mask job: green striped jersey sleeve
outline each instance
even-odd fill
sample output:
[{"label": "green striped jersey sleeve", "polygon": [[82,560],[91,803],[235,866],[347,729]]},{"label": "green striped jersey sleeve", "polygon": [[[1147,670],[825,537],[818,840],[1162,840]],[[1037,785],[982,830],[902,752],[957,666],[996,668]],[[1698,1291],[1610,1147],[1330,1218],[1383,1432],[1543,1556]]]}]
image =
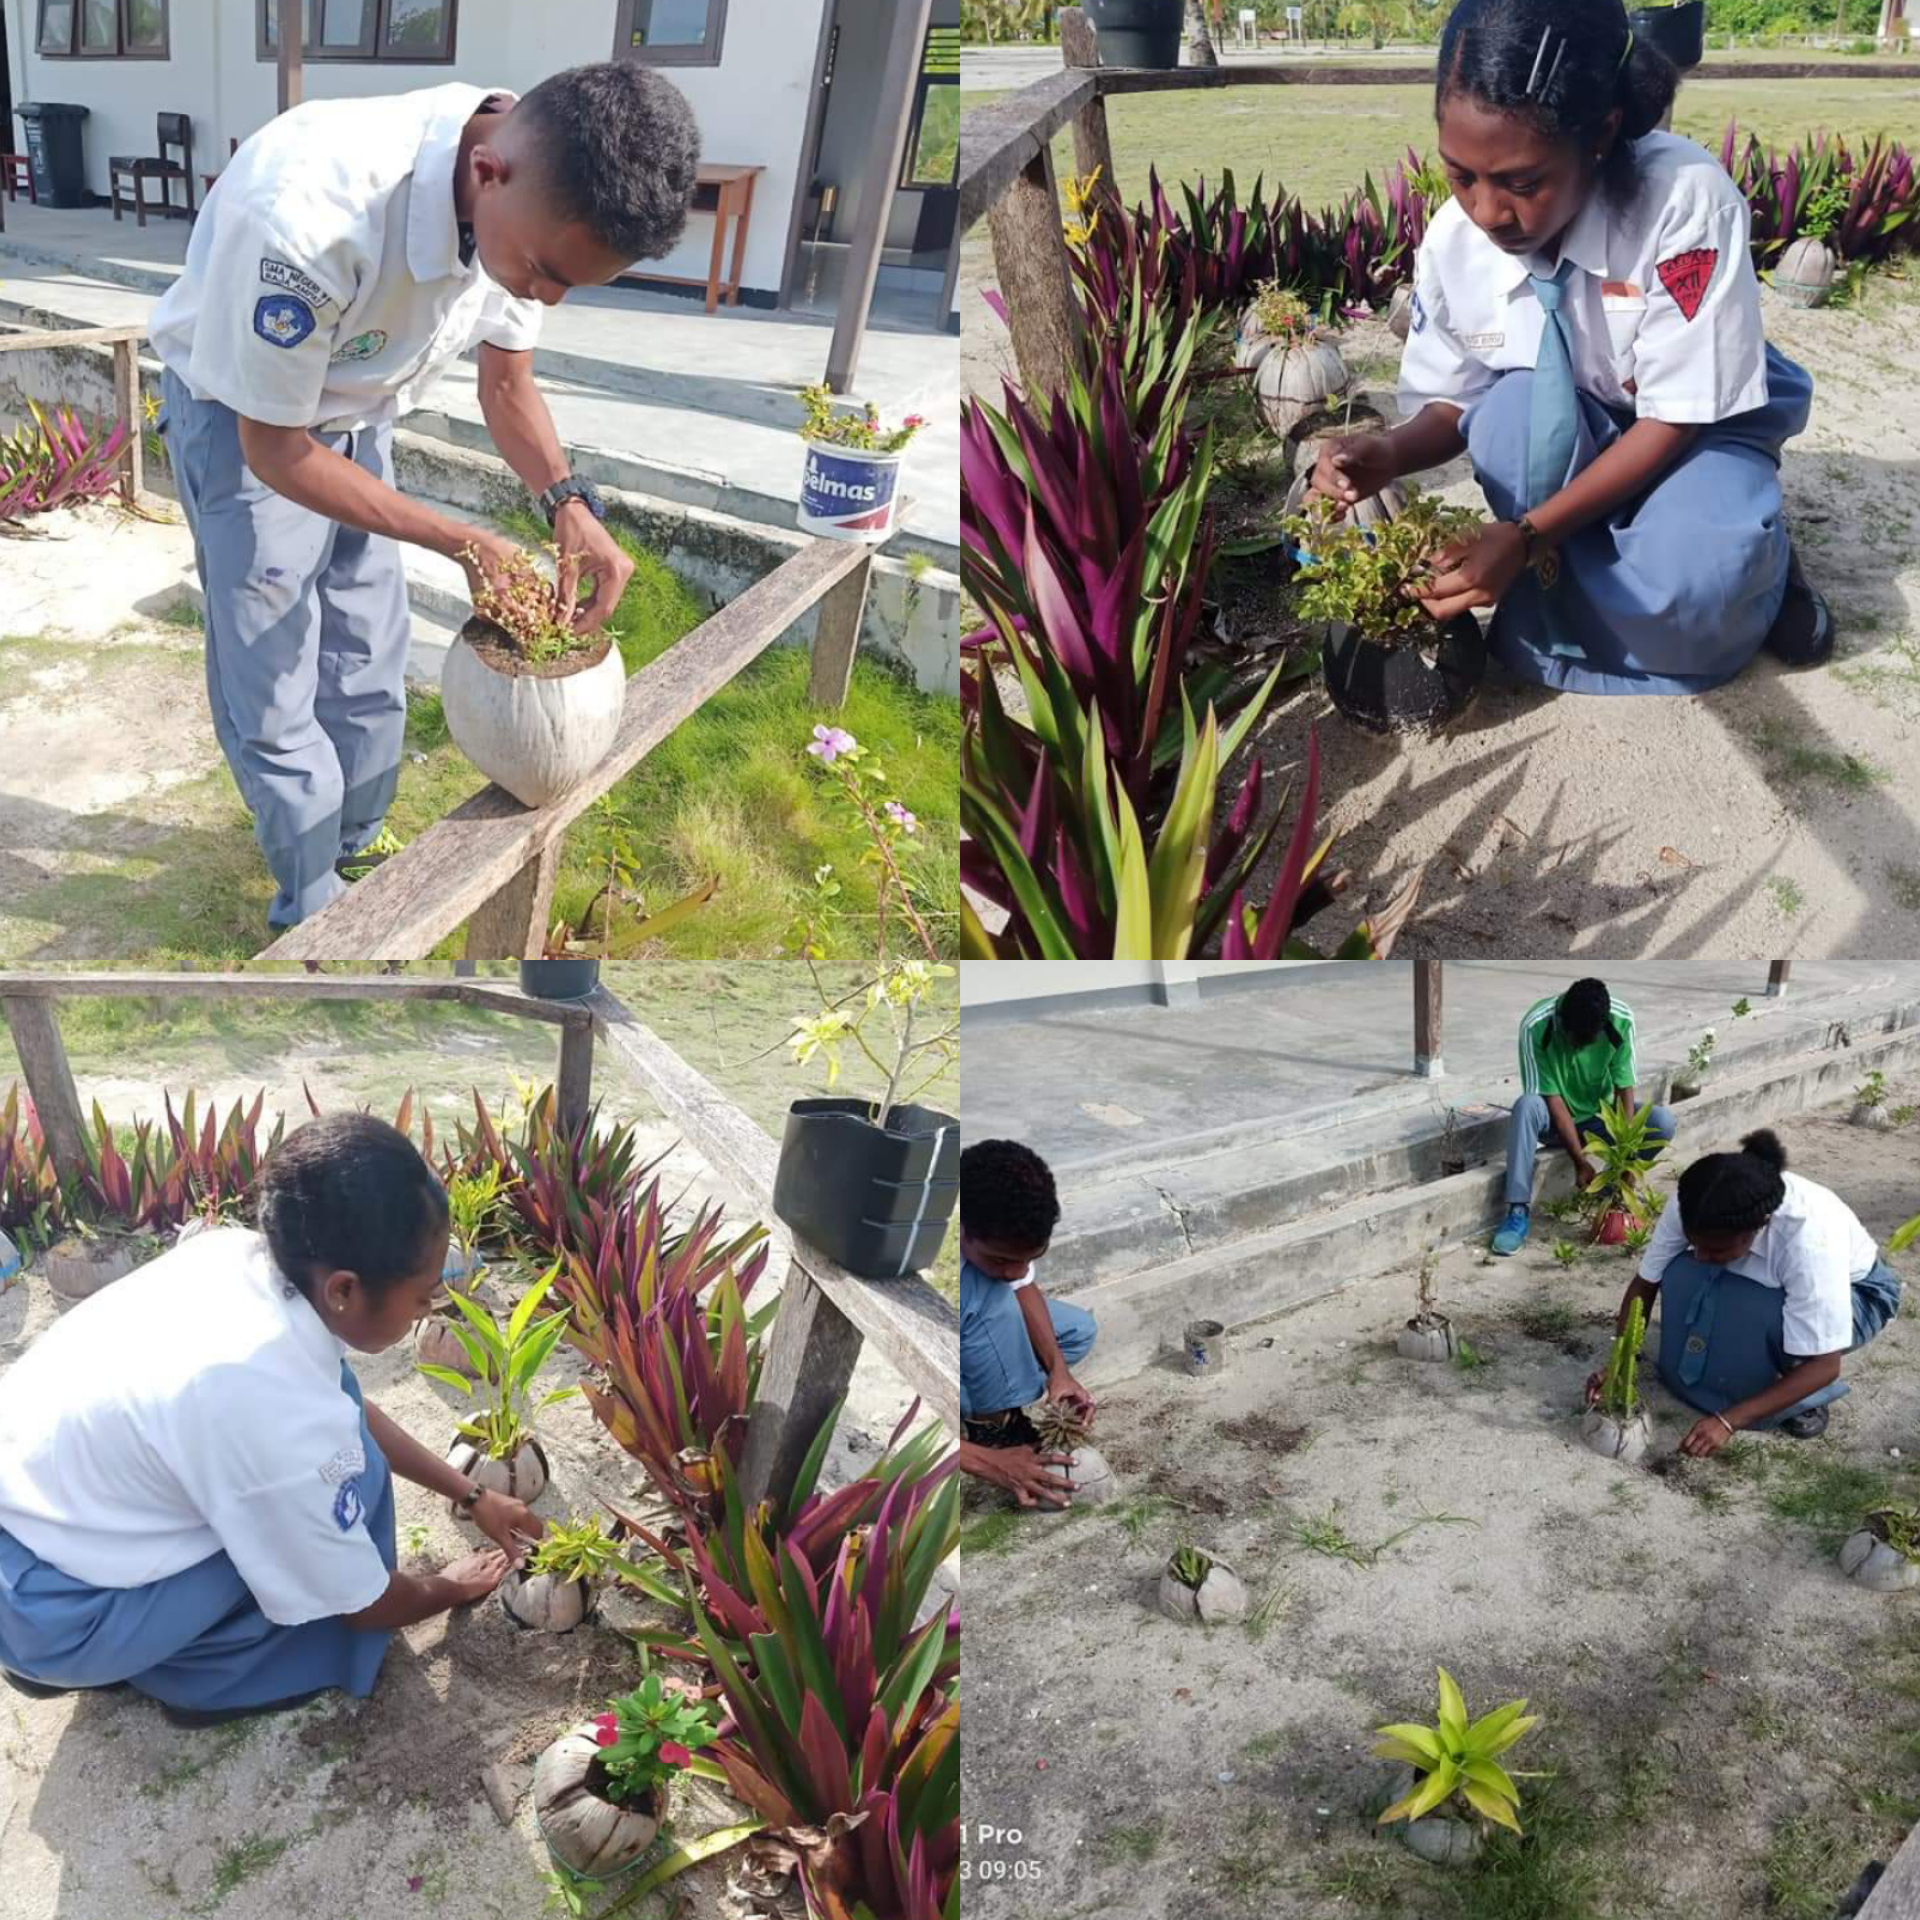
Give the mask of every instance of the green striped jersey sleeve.
[{"label": "green striped jersey sleeve", "polygon": [[1519,1060],[1523,1094],[1535,1094],[1541,1091],[1541,1063],[1539,1050],[1541,1039],[1550,1029],[1550,1024],[1557,1001],[1551,996],[1535,1003],[1522,1018],[1519,1034]]},{"label": "green striped jersey sleeve", "polygon": [[1621,1043],[1615,1054],[1614,1067],[1614,1084],[1616,1089],[1634,1086],[1638,1080],[1635,1023],[1631,1009],[1623,1002],[1616,1000],[1611,1002],[1611,1012],[1614,1025],[1621,1034]]}]

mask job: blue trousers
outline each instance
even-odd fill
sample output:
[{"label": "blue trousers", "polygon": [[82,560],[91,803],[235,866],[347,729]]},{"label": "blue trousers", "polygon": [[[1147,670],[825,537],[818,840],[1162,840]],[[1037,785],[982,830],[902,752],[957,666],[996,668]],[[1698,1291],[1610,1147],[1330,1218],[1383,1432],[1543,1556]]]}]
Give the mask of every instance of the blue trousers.
[{"label": "blue trousers", "polygon": [[[170,370],[164,376],[162,425],[206,600],[206,674],[214,728],[279,888],[268,918],[277,927],[291,926],[321,910],[345,890],[334,863],[375,840],[397,789],[405,724],[404,674],[411,624],[398,545],[323,518],[266,487],[245,466],[235,413],[217,402],[199,401]],[[393,479],[390,425],[353,433],[319,433],[313,437],[390,485]]]},{"label": "blue trousers", "polygon": [[[970,1419],[1033,1403],[1043,1396],[1047,1378],[1038,1360],[1013,1286],[977,1275],[971,1267],[962,1268],[961,1395],[963,1417]],[[1048,1299],[1051,1321],[1062,1357],[1070,1368],[1078,1364],[1093,1347],[1096,1331],[1093,1315],[1070,1302]]]},{"label": "blue trousers", "polygon": [[[1782,604],[1790,543],[1781,515],[1779,449],[1807,425],[1813,387],[1806,372],[1769,345],[1767,352],[1769,399],[1757,410],[1699,429],[1687,448],[1644,494],[1572,536],[1559,550],[1560,577],[1549,589],[1524,572],[1497,607],[1488,636],[1491,651],[1516,677],[1564,691],[1603,694],[1704,692],[1737,676],[1756,655]],[[1494,515],[1516,521],[1528,506],[1527,477],[1532,372],[1514,370],[1468,408],[1461,422],[1476,473]],[[1569,481],[1634,422],[1582,393]]]},{"label": "blue trousers", "polygon": [[[1798,1361],[1783,1348],[1784,1293],[1684,1253],[1668,1264],[1663,1273],[1657,1307],[1660,1327],[1659,1372],[1663,1383],[1680,1399],[1703,1412],[1718,1412],[1771,1386]],[[1873,1339],[1898,1312],[1902,1288],[1898,1276],[1881,1261],[1853,1287],[1853,1339],[1847,1351],[1856,1351]],[[1758,1425],[1770,1427],[1845,1396],[1850,1385],[1841,1377]]]},{"label": "blue trousers", "polygon": [[[172,1576],[131,1589],[100,1589],[65,1575],[0,1530],[0,1667],[48,1685],[88,1689],[125,1682],[141,1693],[173,1706],[209,1710],[263,1705],[331,1687],[362,1697],[371,1693],[392,1633],[349,1628],[336,1616],[287,1627],[267,1620],[224,1550]],[[368,1529],[389,1571],[396,1565],[395,1514],[390,1471],[361,1413],[361,1440],[367,1464],[360,1481]],[[359,1384],[343,1362],[342,1387],[360,1405]]]},{"label": "blue trousers", "polygon": [[[1545,1096],[1529,1093],[1516,1102],[1510,1113],[1505,1198],[1507,1205],[1531,1205],[1535,1163],[1541,1145],[1558,1139]],[[1670,1108],[1658,1104],[1649,1110],[1650,1131],[1663,1146],[1673,1139],[1677,1124]],[[1576,1123],[1583,1137],[1605,1139],[1608,1133],[1600,1117],[1593,1117]]]}]

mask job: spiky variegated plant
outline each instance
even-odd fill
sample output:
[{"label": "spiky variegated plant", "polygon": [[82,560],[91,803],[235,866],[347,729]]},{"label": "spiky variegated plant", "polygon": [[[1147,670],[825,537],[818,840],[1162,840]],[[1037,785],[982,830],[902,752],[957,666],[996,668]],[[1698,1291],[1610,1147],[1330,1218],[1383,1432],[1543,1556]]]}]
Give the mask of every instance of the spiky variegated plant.
[{"label": "spiky variegated plant", "polygon": [[1377,1756],[1407,1762],[1420,1776],[1411,1792],[1380,1814],[1379,1823],[1418,1819],[1457,1799],[1463,1814],[1474,1814],[1518,1833],[1522,1830],[1516,1814],[1520,1795],[1513,1776],[1496,1759],[1539,1723],[1538,1716],[1525,1715],[1526,1700],[1513,1701],[1470,1723],[1461,1691],[1445,1669],[1438,1669],[1438,1724],[1398,1723],[1377,1729]]},{"label": "spiky variegated plant", "polygon": [[89,431],[73,409],[56,405],[49,414],[33,401],[27,402],[39,435],[24,426],[0,442],[0,522],[14,521],[63,505],[100,498],[117,487],[129,430],[125,423]]},{"label": "spiky variegated plant", "polygon": [[1646,1331],[1645,1310],[1637,1295],[1630,1304],[1627,1322],[1613,1340],[1603,1376],[1599,1400],[1600,1409],[1610,1418],[1622,1424],[1632,1419],[1638,1407],[1637,1366]]},{"label": "spiky variegated plant", "polygon": [[1049,1399],[1031,1418],[1037,1437],[1037,1445],[1040,1450],[1071,1455],[1084,1443],[1091,1429],[1091,1422],[1078,1404]]},{"label": "spiky variegated plant", "polygon": [[1213,1566],[1212,1560],[1202,1551],[1190,1545],[1181,1545],[1170,1558],[1169,1569],[1177,1580],[1196,1592],[1203,1586]]}]

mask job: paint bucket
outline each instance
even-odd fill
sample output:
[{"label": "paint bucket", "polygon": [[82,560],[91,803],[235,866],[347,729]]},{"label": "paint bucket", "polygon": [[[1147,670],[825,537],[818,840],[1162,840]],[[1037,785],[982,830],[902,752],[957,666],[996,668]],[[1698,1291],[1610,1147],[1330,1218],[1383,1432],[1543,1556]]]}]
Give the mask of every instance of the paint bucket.
[{"label": "paint bucket", "polygon": [[798,509],[798,525],[809,534],[878,546],[890,538],[896,527],[899,473],[904,452],[884,453],[808,441]]},{"label": "paint bucket", "polygon": [[1196,1320],[1187,1324],[1184,1333],[1185,1370],[1194,1377],[1216,1375],[1226,1369],[1229,1353],[1228,1338],[1223,1324],[1215,1320]]}]

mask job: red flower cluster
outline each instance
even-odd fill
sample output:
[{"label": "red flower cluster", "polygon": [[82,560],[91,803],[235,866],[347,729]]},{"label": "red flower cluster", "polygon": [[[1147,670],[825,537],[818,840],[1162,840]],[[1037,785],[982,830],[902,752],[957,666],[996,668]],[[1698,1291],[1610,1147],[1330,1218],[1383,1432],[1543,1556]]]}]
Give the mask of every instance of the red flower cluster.
[{"label": "red flower cluster", "polygon": [[680,1743],[663,1742],[658,1751],[661,1759],[671,1765],[682,1766],[689,1764],[693,1756],[690,1750]]},{"label": "red flower cluster", "polygon": [[593,1724],[596,1729],[596,1744],[603,1748],[617,1743],[620,1737],[617,1718],[613,1713],[606,1713],[595,1717]]}]

